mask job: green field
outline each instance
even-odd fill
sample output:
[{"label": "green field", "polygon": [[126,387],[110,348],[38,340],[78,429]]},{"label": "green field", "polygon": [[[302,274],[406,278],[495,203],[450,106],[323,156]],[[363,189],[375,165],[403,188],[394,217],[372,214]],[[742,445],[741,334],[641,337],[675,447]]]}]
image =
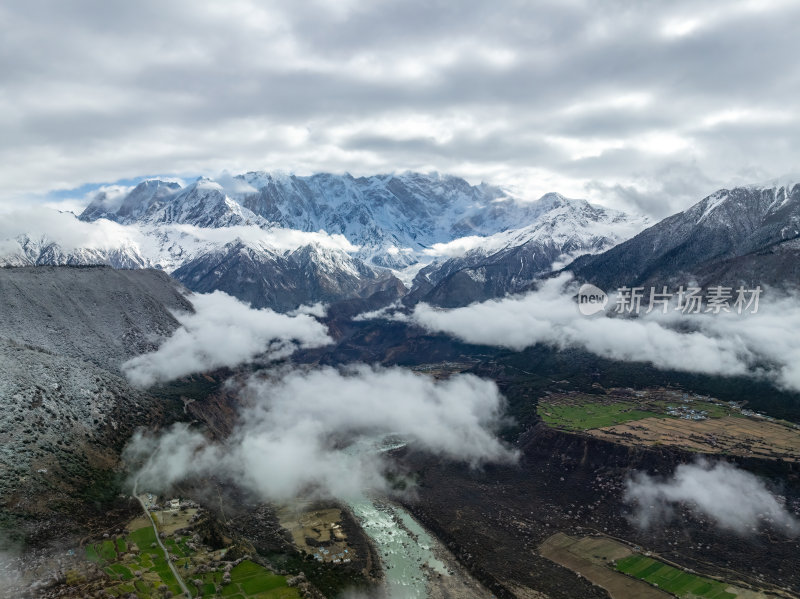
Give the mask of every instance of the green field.
[{"label": "green field", "polygon": [[[155,593],[158,586],[165,585],[174,595],[179,595],[181,591],[176,579],[169,569],[160,547],[151,547],[157,541],[152,527],[144,527],[131,532],[128,536],[93,544],[86,546],[86,560],[100,564],[105,572],[113,579],[119,580],[122,584],[108,590],[116,596],[134,592],[140,597],[148,598]],[[134,571],[146,572],[158,575],[159,581],[154,583],[135,579]],[[139,550],[139,554],[131,556],[126,562],[122,564],[122,556],[128,553],[134,544]],[[174,541],[170,539],[172,543],[176,553],[181,554]]]},{"label": "green field", "polygon": [[650,417],[668,417],[664,414],[653,411],[641,410],[638,405],[632,402],[623,402],[609,403],[587,402],[574,405],[541,403],[538,412],[544,422],[550,426],[572,430],[583,430],[599,428]]},{"label": "green field", "polygon": [[244,597],[255,599],[286,599],[299,597],[297,590],[286,586],[286,581],[284,577],[273,574],[261,566],[250,561],[245,560],[231,570],[231,583],[222,589],[223,596],[239,594]]},{"label": "green field", "polygon": [[665,418],[677,418],[682,414],[690,411],[704,413],[705,417],[713,419],[728,416],[743,417],[740,412],[727,405],[695,398],[683,399],[657,392],[652,392],[636,399],[611,396],[594,396],[581,394],[565,397],[545,398],[540,401],[537,407],[537,413],[546,424],[559,428],[578,431],[601,428],[652,417]]},{"label": "green field", "polygon": [[682,598],[731,599],[736,599],[736,595],[725,590],[728,585],[715,580],[695,575],[642,555],[635,554],[616,561],[616,569],[623,573],[645,581],[665,591]]},{"label": "green field", "polygon": [[[86,546],[86,559],[99,564],[110,578],[119,582],[106,589],[113,596],[123,596],[134,592],[141,599],[148,599],[162,596],[159,587],[166,586],[176,597],[182,594],[177,581],[171,571],[160,547],[151,547],[156,541],[152,527],[144,527],[131,532],[126,536]],[[231,570],[231,582],[227,585],[222,585],[223,572],[218,571],[200,574],[192,574],[192,559],[195,553],[186,546],[187,537],[169,537],[163,541],[169,552],[179,558],[173,562],[180,572],[195,597],[205,598],[224,597],[232,599],[296,599],[300,597],[298,590],[287,586],[285,577],[274,574],[267,569],[251,561],[245,560]],[[134,544],[139,550],[138,554],[131,552]],[[198,588],[192,583],[196,580],[202,581]],[[137,570],[142,576],[136,575]]]}]

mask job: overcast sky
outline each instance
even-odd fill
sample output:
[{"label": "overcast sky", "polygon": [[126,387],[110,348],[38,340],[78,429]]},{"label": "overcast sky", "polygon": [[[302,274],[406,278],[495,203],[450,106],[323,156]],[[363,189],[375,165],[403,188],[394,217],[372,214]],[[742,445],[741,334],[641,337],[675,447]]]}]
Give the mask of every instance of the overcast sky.
[{"label": "overcast sky", "polygon": [[797,171],[797,149],[800,145],[800,64],[797,57],[800,2],[757,1],[681,2],[569,1],[539,2],[327,0],[309,1],[73,1],[5,0],[0,7],[0,203],[26,203],[55,190],[157,174],[188,176],[259,169],[281,169],[303,174],[321,170],[361,174],[409,169],[436,170],[508,186],[527,199],[551,190],[662,216],[694,202],[718,187],[773,178]]}]

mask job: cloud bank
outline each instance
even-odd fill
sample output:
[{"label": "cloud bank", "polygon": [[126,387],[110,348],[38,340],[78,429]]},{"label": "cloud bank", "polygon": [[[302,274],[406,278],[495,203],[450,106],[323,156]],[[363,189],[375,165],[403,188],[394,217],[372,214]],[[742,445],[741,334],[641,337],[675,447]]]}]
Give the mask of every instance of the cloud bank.
[{"label": "cloud bank", "polygon": [[294,250],[310,244],[315,244],[328,249],[339,250],[346,252],[356,252],[360,247],[350,243],[344,235],[336,233],[329,234],[323,230],[309,232],[279,227],[264,229],[254,225],[243,225],[224,227],[199,227],[194,225],[180,224],[172,224],[168,226],[160,226],[159,229],[170,235],[179,234],[193,238],[199,241],[208,241],[217,244],[223,244],[237,239],[249,244],[260,246],[268,250],[281,252]]},{"label": "cloud bank", "polygon": [[176,0],[167,7],[154,0],[97,8],[96,3],[55,3],[42,12],[36,2],[6,0],[0,11],[3,76],[0,152],[0,200],[16,201],[27,194],[149,174],[197,175],[257,168],[365,173],[430,168],[517,188],[533,199],[551,190],[664,215],[682,208],[721,186],[773,177],[796,168],[800,108],[785,99],[798,96],[795,26],[800,6],[788,1],[731,0],[722,7],[711,0],[678,0],[670,3],[502,2],[498,5],[468,0],[459,3],[385,0],[370,2],[312,2],[236,0],[222,5]]},{"label": "cloud bank", "polygon": [[74,214],[47,208],[20,208],[0,216],[0,246],[3,255],[10,255],[24,251],[16,239],[25,236],[36,241],[43,240],[47,243],[56,243],[67,253],[80,248],[102,250],[111,250],[130,246],[137,247],[141,241],[141,236],[137,229],[106,220],[101,220],[90,223],[80,221]]},{"label": "cloud bank", "polygon": [[26,254],[26,244],[32,241],[41,248],[55,242],[65,254],[79,250],[96,250],[102,252],[128,250],[150,265],[159,265],[168,272],[185,260],[187,253],[191,256],[220,247],[229,242],[238,241],[270,253],[285,253],[311,244],[327,249],[353,253],[359,249],[340,234],[329,234],[324,231],[308,232],[279,227],[263,228],[253,225],[245,225],[211,228],[185,224],[153,225],[123,225],[105,219],[89,222],[80,221],[74,214],[49,208],[20,208],[0,215],[0,260],[11,261]]},{"label": "cloud bank", "polygon": [[800,340],[795,333],[800,327],[800,301],[790,296],[778,297],[766,293],[757,314],[685,315],[671,311],[664,316],[657,310],[637,318],[613,318],[609,315],[615,306],[612,299],[605,315],[591,318],[579,314],[573,295],[577,289],[568,273],[544,282],[538,290],[524,295],[472,304],[467,307],[445,310],[420,303],[410,315],[376,313],[367,316],[405,319],[430,331],[446,333],[470,343],[497,346],[518,350],[541,343],[558,348],[581,348],[605,358],[623,361],[648,362],[660,368],[708,374],[764,376],[787,389],[800,391]]},{"label": "cloud bank", "polygon": [[708,518],[721,528],[743,535],[755,532],[762,526],[768,526],[789,536],[800,534],[800,521],[785,508],[758,477],[725,462],[711,463],[701,460],[694,464],[682,464],[677,467],[673,476],[665,480],[659,480],[642,473],[635,474],[627,483],[624,497],[626,502],[634,505],[633,521],[641,527],[646,528],[675,517],[675,505],[684,504],[698,514]]},{"label": "cloud bank", "polygon": [[387,490],[385,461],[370,443],[387,435],[398,436],[417,449],[475,466],[488,462],[512,462],[517,454],[503,446],[492,433],[503,421],[504,400],[493,382],[462,374],[441,382],[400,368],[388,369],[358,365],[340,371],[332,368],[286,372],[272,378],[252,378],[241,393],[250,407],[243,412],[236,430],[224,442],[214,443],[185,424],[177,424],[160,436],[135,435],[124,454],[130,463],[145,463],[135,475],[141,488],[160,490],[177,481],[196,476],[212,476],[235,481],[264,499],[287,500],[303,495],[349,498],[371,489]]},{"label": "cloud bank", "polygon": [[155,351],[138,356],[124,363],[122,368],[128,379],[137,386],[148,386],[169,381],[187,375],[223,367],[232,367],[255,359],[274,360],[288,356],[299,348],[319,347],[332,342],[325,326],[308,314],[284,315],[268,309],[256,310],[219,290],[209,294],[195,294],[189,297],[196,312],[176,315],[182,326]]}]

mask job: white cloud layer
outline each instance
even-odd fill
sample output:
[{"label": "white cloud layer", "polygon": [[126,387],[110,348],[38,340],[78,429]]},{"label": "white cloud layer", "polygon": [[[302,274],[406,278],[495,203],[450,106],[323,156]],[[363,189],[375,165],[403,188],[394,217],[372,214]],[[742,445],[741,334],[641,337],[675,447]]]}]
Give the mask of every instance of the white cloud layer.
[{"label": "white cloud layer", "polygon": [[321,302],[318,302],[314,304],[302,305],[286,314],[290,316],[295,316],[303,314],[309,315],[319,319],[321,319],[325,317],[327,313],[327,305]]},{"label": "white cloud layer", "polygon": [[145,265],[157,265],[169,272],[190,256],[221,247],[227,243],[238,241],[270,253],[285,253],[311,244],[327,249],[354,253],[359,247],[351,243],[341,234],[329,234],[324,231],[308,232],[277,227],[263,229],[254,225],[244,225],[209,228],[186,224],[140,225],[123,225],[104,219],[88,222],[81,221],[72,213],[45,207],[36,208],[24,207],[0,215],[0,259],[13,261],[13,257],[25,255],[24,242],[33,241],[39,248],[55,242],[65,254],[84,249],[105,252],[120,250],[140,257]]},{"label": "white cloud layer", "polygon": [[56,243],[66,252],[71,252],[79,248],[103,250],[111,250],[132,245],[137,246],[142,241],[138,230],[105,220],[89,223],[78,220],[74,213],[62,212],[48,208],[31,208],[25,207],[0,215],[0,242],[4,249],[3,254],[9,254],[21,251],[16,239],[24,235],[34,240],[45,240]]},{"label": "white cloud layer", "polygon": [[387,465],[379,452],[362,448],[385,435],[395,435],[409,442],[412,447],[449,459],[477,465],[487,462],[512,462],[517,454],[503,446],[491,432],[503,421],[504,401],[494,383],[469,375],[458,375],[442,382],[398,368],[387,369],[357,365],[343,371],[327,368],[308,371],[294,370],[269,379],[252,378],[242,393],[250,407],[242,413],[238,427],[225,442],[215,443],[181,423],[156,437],[136,435],[125,452],[130,463],[146,462],[136,474],[140,488],[160,490],[177,481],[194,476],[212,476],[235,481],[264,499],[289,500],[300,495],[349,498],[371,489],[387,490],[384,475]]},{"label": "white cloud layer", "polygon": [[633,319],[609,317],[614,305],[612,300],[606,314],[591,318],[581,315],[573,298],[577,289],[568,273],[544,282],[538,290],[524,295],[473,304],[467,307],[445,310],[420,303],[409,316],[392,313],[374,313],[360,317],[405,318],[431,331],[446,333],[470,343],[506,347],[519,350],[541,343],[559,348],[578,347],[607,358],[624,361],[649,362],[660,368],[710,374],[767,376],[781,387],[800,391],[800,340],[795,333],[800,327],[800,301],[793,297],[772,295],[766,290],[757,314],[685,315],[674,312],[663,315],[657,311]]},{"label": "white cloud layer", "polygon": [[532,199],[552,190],[662,215],[683,207],[721,186],[770,178],[796,168],[800,110],[790,101],[800,90],[794,28],[800,5],[733,0],[721,8],[711,0],[658,3],[623,2],[600,6],[590,1],[519,3],[393,1],[296,3],[283,0],[214,3],[141,1],[124,5],[95,2],[54,3],[43,12],[36,2],[7,0],[0,10],[0,59],[3,75],[0,152],[0,200],[11,202],[45,191],[150,174],[198,175],[259,169],[369,173],[404,169],[437,170],[516,187]]},{"label": "white cloud layer", "polygon": [[763,525],[767,525],[788,536],[794,536],[800,533],[800,521],[785,508],[758,477],[725,462],[709,463],[702,460],[694,464],[682,464],[677,467],[673,476],[666,480],[660,480],[642,473],[637,473],[626,484],[625,501],[634,505],[633,519],[640,526],[646,528],[674,517],[676,504],[684,504],[700,515],[707,517],[720,527],[743,535],[755,532]]},{"label": "white cloud layer", "polygon": [[187,375],[223,367],[232,367],[255,359],[274,360],[288,356],[299,348],[319,347],[332,342],[325,327],[309,314],[285,315],[266,309],[256,310],[219,290],[209,294],[194,294],[189,297],[196,312],[176,315],[182,325],[154,352],[138,356],[124,363],[122,367],[129,380],[135,385],[146,386],[169,381]]}]

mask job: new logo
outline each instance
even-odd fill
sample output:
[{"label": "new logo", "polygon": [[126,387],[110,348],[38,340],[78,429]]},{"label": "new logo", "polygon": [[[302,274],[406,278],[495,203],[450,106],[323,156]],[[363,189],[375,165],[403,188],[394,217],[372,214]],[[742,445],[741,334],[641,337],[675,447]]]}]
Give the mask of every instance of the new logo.
[{"label": "new logo", "polygon": [[578,308],[582,315],[589,316],[593,315],[604,310],[608,302],[608,296],[603,290],[591,284],[587,283],[581,286],[578,292]]}]

